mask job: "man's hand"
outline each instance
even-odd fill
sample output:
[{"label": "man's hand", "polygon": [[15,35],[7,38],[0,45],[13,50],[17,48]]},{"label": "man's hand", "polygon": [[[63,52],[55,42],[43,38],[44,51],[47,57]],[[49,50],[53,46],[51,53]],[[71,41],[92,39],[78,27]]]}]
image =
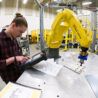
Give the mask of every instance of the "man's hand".
[{"label": "man's hand", "polygon": [[30,57],[18,56],[16,56],[16,60],[17,62],[21,62],[22,64],[28,60],[29,58],[30,60]]}]

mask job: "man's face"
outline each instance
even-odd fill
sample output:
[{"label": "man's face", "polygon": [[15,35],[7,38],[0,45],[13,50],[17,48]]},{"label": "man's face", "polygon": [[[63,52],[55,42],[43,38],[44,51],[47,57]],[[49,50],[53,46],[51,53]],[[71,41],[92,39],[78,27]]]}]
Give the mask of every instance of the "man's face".
[{"label": "man's face", "polygon": [[26,31],[27,27],[25,26],[16,26],[14,23],[13,28],[13,30],[12,34],[11,34],[14,39],[18,38],[16,37],[21,37],[24,32]]}]

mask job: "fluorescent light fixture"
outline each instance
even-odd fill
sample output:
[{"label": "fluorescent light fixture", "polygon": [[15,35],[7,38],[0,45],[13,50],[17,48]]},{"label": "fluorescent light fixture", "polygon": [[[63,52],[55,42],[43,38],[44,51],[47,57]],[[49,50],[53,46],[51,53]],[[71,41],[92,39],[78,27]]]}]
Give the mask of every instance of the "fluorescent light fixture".
[{"label": "fluorescent light fixture", "polygon": [[47,6],[50,4],[46,3],[46,7]]},{"label": "fluorescent light fixture", "polygon": [[26,4],[28,0],[23,0],[23,4]]},{"label": "fluorescent light fixture", "polygon": [[3,1],[1,0],[0,0],[1,3]]},{"label": "fluorescent light fixture", "polygon": [[82,5],[89,5],[93,3],[90,1],[85,1],[87,2],[83,2]]},{"label": "fluorescent light fixture", "polygon": [[59,13],[57,12],[63,11],[63,9],[59,9],[55,12]]},{"label": "fluorescent light fixture", "polygon": [[58,0],[54,0],[54,2],[60,1]]},{"label": "fluorescent light fixture", "polygon": [[55,2],[60,2],[62,0],[52,0]]}]

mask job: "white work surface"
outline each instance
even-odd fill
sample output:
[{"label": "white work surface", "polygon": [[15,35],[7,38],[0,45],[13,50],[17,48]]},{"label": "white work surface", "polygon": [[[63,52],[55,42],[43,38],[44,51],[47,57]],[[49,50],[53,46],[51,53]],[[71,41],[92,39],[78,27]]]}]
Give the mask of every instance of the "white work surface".
[{"label": "white work surface", "polygon": [[[85,77],[85,75],[90,75],[88,74],[94,75],[98,75],[98,56],[94,54],[90,54],[88,58],[88,59],[83,66],[85,66],[85,68],[81,74],[78,74],[69,69],[65,68],[67,67],[62,67],[62,68],[59,73],[56,77],[54,76],[49,75],[39,71],[35,70],[36,69],[27,70],[23,73],[17,81],[17,83],[23,84],[29,86],[39,88],[43,89],[42,90],[41,98],[96,98],[90,86]],[[77,59],[77,55],[74,55],[74,58],[72,57],[74,53],[72,52],[60,52],[61,57],[62,55],[61,61],[62,59],[62,65],[64,64],[68,64],[69,61],[69,64],[73,64],[77,62],[74,61]],[[60,63],[61,65],[61,62]]]}]

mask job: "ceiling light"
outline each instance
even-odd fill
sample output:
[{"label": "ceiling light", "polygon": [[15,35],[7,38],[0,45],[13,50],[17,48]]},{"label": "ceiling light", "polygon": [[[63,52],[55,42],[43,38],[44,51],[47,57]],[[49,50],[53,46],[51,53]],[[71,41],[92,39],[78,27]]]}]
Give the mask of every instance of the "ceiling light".
[{"label": "ceiling light", "polygon": [[52,0],[55,2],[61,2],[61,0]]},{"label": "ceiling light", "polygon": [[93,3],[90,1],[85,1],[87,2],[83,2],[82,5],[89,5]]},{"label": "ceiling light", "polygon": [[23,4],[26,4],[27,2],[27,0],[23,0]]},{"label": "ceiling light", "polygon": [[0,0],[1,3],[3,1],[1,0]]},{"label": "ceiling light", "polygon": [[54,0],[54,2],[60,1],[58,0]]},{"label": "ceiling light", "polygon": [[59,9],[55,12],[60,13],[58,12],[63,11],[63,9]]}]

